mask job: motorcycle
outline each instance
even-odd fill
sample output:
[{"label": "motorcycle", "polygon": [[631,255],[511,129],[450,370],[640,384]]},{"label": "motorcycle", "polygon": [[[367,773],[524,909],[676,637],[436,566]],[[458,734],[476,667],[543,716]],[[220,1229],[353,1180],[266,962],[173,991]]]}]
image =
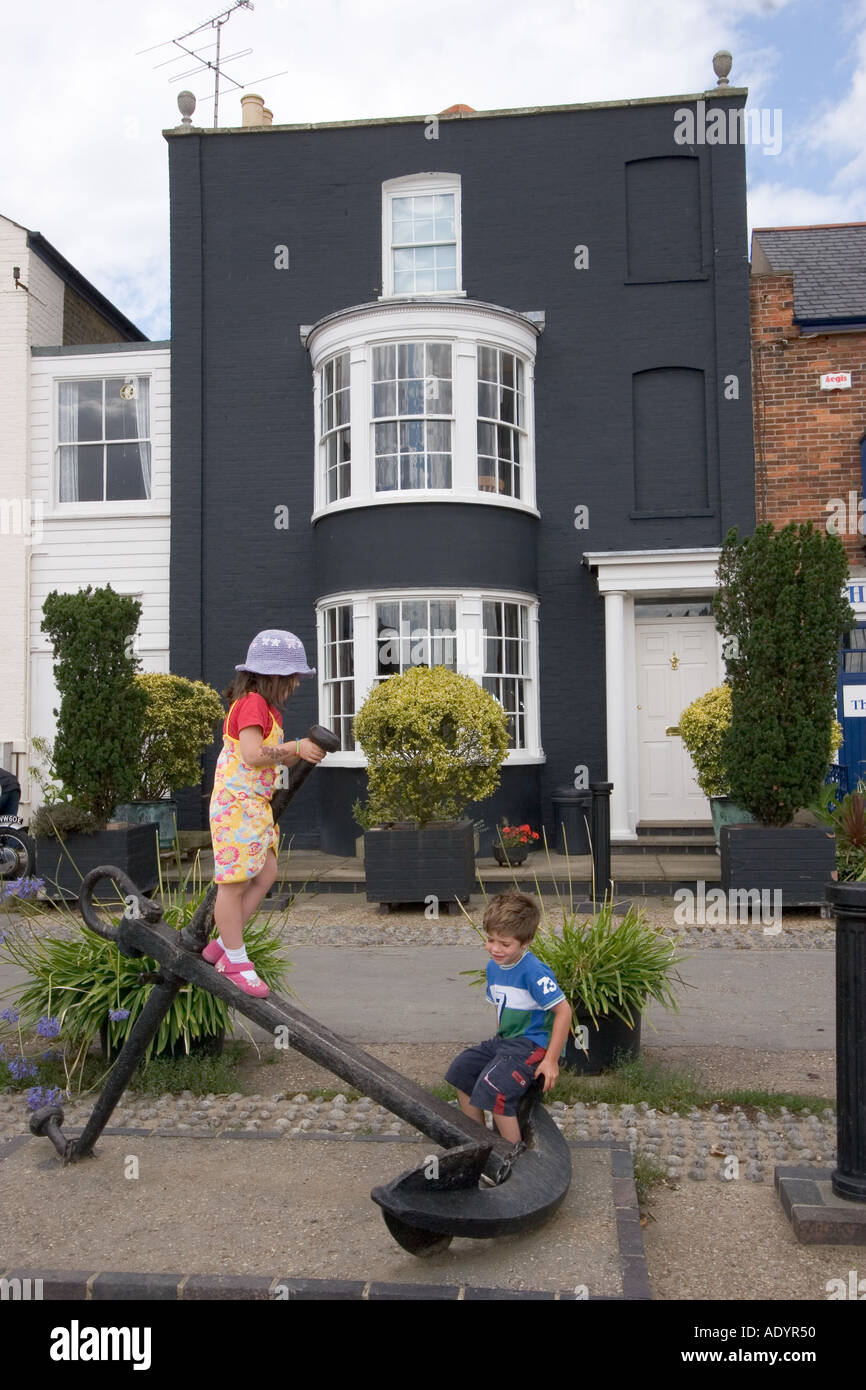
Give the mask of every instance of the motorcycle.
[{"label": "motorcycle", "polygon": [[33,877],[35,871],[36,861],[35,843],[26,832],[27,828],[18,815],[2,815],[0,819],[0,880],[10,880]]}]

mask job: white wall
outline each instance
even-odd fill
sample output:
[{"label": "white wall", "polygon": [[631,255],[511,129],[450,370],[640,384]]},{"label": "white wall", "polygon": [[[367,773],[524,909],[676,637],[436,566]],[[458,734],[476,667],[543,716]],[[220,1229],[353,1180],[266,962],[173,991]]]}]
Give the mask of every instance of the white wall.
[{"label": "white wall", "polygon": [[[0,625],[0,743],[11,743],[16,754],[19,774],[25,771],[28,734],[28,577],[32,539],[38,535],[38,509],[34,510],[30,474],[29,418],[30,346],[62,343],[64,287],[61,279],[27,248],[27,230],[0,215],[0,575],[2,579],[2,621]],[[12,268],[19,267],[21,284],[16,287]]]},{"label": "white wall", "polygon": [[[42,604],[52,590],[66,592],[109,583],[117,592],[139,596],[143,608],[135,647],[144,671],[168,671],[169,646],[170,472],[170,350],[137,345],[35,357],[31,369],[32,484],[34,497],[44,503],[43,539],[32,554],[30,611],[31,735],[53,738],[56,722],[53,711],[57,704],[50,641],[41,631]],[[123,375],[128,373],[151,376],[152,499],[138,502],[60,504],[58,500],[57,451],[58,385],[61,379]],[[31,783],[31,807],[41,799],[37,785]]]}]

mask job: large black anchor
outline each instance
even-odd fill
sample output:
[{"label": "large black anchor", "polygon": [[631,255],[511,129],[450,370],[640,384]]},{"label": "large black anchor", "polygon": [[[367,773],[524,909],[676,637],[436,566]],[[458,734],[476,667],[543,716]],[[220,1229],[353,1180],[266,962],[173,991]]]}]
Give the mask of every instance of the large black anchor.
[{"label": "large black anchor", "polygon": [[[81,887],[80,908],[87,927],[116,944],[122,956],[155,958],[160,966],[153,988],[109,1075],[80,1136],[73,1140],[62,1133],[64,1114],[61,1105],[42,1106],[30,1117],[31,1132],[49,1137],[66,1164],[94,1155],[94,1147],[179,990],[188,983],[201,987],[275,1034],[278,1027],[289,1044],[422,1132],[446,1151],[371,1192],[396,1242],[418,1256],[446,1247],[454,1236],[483,1238],[531,1230],[543,1224],[559,1207],[571,1182],[569,1147],[540,1101],[539,1082],[524,1096],[519,1114],[523,1143],[515,1147],[273,993],[263,1000],[242,993],[200,958],[213,929],[214,883],[185,929],[180,934],[163,920],[160,905],[143,896],[121,868],[101,865],[86,876]],[[98,883],[112,879],[127,904],[117,923],[102,918],[93,898]],[[275,823],[315,765],[303,761],[290,770],[288,788],[275,793],[272,804]],[[332,732],[314,724],[308,736],[327,751],[336,751],[340,742]]]}]

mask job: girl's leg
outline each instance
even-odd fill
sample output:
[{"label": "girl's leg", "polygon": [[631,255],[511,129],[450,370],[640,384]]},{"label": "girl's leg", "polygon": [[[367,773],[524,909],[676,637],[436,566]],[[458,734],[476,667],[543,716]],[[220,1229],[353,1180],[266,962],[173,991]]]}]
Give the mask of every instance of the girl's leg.
[{"label": "girl's leg", "polygon": [[218,887],[216,901],[214,907],[214,920],[224,947],[231,950],[240,949],[243,945],[243,928],[245,924],[243,914],[243,896],[249,885],[245,882],[221,884]]},{"label": "girl's leg", "polygon": [[469,1095],[457,1089],[457,1094],[459,1105],[462,1111],[468,1116],[480,1124],[484,1126],[484,1113],[480,1108],[476,1107],[471,1104]]},{"label": "girl's leg", "polygon": [[278,867],[275,853],[271,850],[267,855],[264,867],[254,878],[243,885],[242,904],[242,926],[246,926],[276,880],[278,873]]}]

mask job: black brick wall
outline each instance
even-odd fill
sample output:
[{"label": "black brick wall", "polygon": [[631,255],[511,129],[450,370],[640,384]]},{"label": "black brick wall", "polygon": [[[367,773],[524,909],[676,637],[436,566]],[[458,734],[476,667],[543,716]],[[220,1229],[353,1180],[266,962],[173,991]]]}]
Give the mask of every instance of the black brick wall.
[{"label": "black brick wall", "polygon": [[[754,524],[744,152],[741,147],[676,146],[673,103],[440,122],[438,140],[426,140],[422,121],[331,129],[182,135],[170,140],[172,267],[172,671],[224,685],[257,629],[288,626],[300,635],[316,665],[314,604],[319,595],[345,587],[452,582],[537,591],[541,603],[540,660],[543,769],[519,772],[521,796],[538,783],[542,802],[522,809],[551,823],[549,794],[585,762],[593,779],[605,776],[603,607],[593,578],[581,564],[583,551],[718,545],[732,523],[750,531]],[[535,405],[538,520],[501,509],[439,504],[357,509],[312,525],[313,465],[312,371],[297,330],[331,312],[374,299],[381,289],[381,182],[426,170],[460,173],[462,180],[463,286],[469,297],[521,310],[545,310],[548,324],[538,343]],[[711,515],[634,517],[632,374],[657,367],[697,367],[707,380],[707,469]],[[627,284],[626,166],[631,160],[698,156],[699,178],[670,182],[696,188],[699,204],[681,209],[691,257],[699,235],[702,278]],[[304,791],[304,805],[285,817],[299,844],[317,844],[324,774]],[[291,733],[316,720],[314,680],[295,695],[286,726]],[[636,194],[630,207],[633,245],[647,211]],[[673,470],[659,481],[675,512],[678,480]],[[289,246],[290,270],[274,269],[274,246]],[[739,377],[739,400],[723,399],[723,377]],[[290,507],[290,530],[274,529],[274,507]],[[574,530],[575,505],[589,506],[589,530]],[[573,247],[589,247],[589,270],[575,270]],[[347,824],[343,791],[333,824]],[[639,191],[653,182],[642,175],[630,184]],[[492,802],[480,814],[496,819]]]}]

